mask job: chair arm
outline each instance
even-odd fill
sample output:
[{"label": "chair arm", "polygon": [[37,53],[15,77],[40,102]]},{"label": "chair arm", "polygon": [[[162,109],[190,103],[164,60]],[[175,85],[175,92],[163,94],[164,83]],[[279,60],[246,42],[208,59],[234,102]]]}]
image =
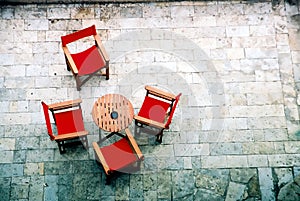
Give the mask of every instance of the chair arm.
[{"label": "chair arm", "polygon": [[64,48],[64,46],[62,47],[65,55],[67,59],[67,62],[69,62],[71,68],[73,73],[76,74],[78,74],[78,70],[73,59],[69,50],[66,46]]},{"label": "chair arm", "polygon": [[65,101],[61,102],[48,105],[49,109],[52,110],[57,110],[69,108],[71,107],[81,105],[79,104],[83,101],[80,99],[75,99],[77,100],[73,100]]},{"label": "chair arm", "polygon": [[171,101],[175,99],[176,97],[175,95],[161,90],[147,85],[146,87],[145,85],[145,88],[147,91],[149,93],[156,96],[166,99]]},{"label": "chair arm", "polygon": [[93,144],[93,146],[95,153],[97,157],[100,161],[99,162],[101,163],[106,174],[109,175],[111,172],[109,167],[99,147],[97,143],[95,142],[91,143]]},{"label": "chair arm", "polygon": [[73,139],[78,137],[82,137],[87,135],[88,133],[88,131],[80,131],[82,132],[77,132],[65,134],[61,134],[61,135],[54,136],[54,140],[56,141],[60,141],[64,140]]},{"label": "chair arm", "polygon": [[165,126],[165,124],[152,120],[136,115],[134,117],[135,121],[136,119],[139,123],[140,122],[144,124],[153,126],[159,128],[163,129],[167,128]]},{"label": "chair arm", "polygon": [[144,157],[141,151],[132,135],[129,129],[127,128],[126,127],[125,131],[129,141],[138,157],[138,158],[143,160]]},{"label": "chair arm", "polygon": [[110,60],[108,55],[102,43],[99,35],[94,35],[94,38],[98,47],[99,48],[102,55],[103,56],[105,61],[108,62]]}]

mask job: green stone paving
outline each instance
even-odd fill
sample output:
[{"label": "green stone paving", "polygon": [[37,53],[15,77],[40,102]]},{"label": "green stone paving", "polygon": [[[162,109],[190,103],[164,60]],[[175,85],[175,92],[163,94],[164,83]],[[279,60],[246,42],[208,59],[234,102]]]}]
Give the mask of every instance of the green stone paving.
[{"label": "green stone paving", "polygon": [[[184,1],[186,2],[102,4],[51,4],[5,5],[0,8],[0,186],[1,201],[44,201],[149,200],[205,200],[246,201],[300,200],[300,158],[299,109],[300,99],[298,95],[300,87],[300,16],[298,6],[278,1],[250,2],[242,1]],[[99,130],[92,120],[91,109],[96,98],[108,93],[120,93],[129,98],[137,114],[145,95],[144,85],[158,86],[176,94],[182,91],[182,97],[169,130],[165,131],[162,144],[155,143],[155,138],[145,134],[135,137],[145,157],[140,172],[133,174],[119,174],[110,185],[105,185],[105,174],[95,160],[92,143],[99,140]],[[67,71],[61,45],[60,36],[95,24],[110,58],[110,80],[97,77],[90,79],[78,93],[72,74]],[[60,154],[56,143],[49,139],[40,102],[52,103],[81,97],[85,128],[89,131],[89,146],[87,150],[81,146],[69,147],[64,155]],[[76,51],[83,47],[84,41],[72,47]],[[129,129],[133,132],[133,122]]]}]

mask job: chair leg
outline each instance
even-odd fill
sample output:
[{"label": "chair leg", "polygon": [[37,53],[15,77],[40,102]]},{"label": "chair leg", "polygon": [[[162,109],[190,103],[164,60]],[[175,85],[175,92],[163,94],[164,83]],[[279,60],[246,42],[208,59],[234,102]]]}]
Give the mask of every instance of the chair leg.
[{"label": "chair leg", "polygon": [[82,83],[79,77],[77,76],[79,75],[75,75],[75,77],[77,89],[79,92],[81,89],[81,87]]},{"label": "chair leg", "polygon": [[82,137],[82,141],[85,148],[88,149],[88,140],[87,136],[83,136],[85,137]]},{"label": "chair leg", "polygon": [[106,175],[106,181],[105,185],[110,185],[111,183],[111,176],[110,175]]},{"label": "chair leg", "polygon": [[106,70],[106,80],[109,80],[109,67],[107,67]]},{"label": "chair leg", "polygon": [[64,145],[64,141],[57,141],[60,153],[60,154],[64,154],[66,151]]},{"label": "chair leg", "polygon": [[162,129],[158,135],[156,135],[157,140],[156,138],[156,140],[158,143],[162,143],[163,131]]}]

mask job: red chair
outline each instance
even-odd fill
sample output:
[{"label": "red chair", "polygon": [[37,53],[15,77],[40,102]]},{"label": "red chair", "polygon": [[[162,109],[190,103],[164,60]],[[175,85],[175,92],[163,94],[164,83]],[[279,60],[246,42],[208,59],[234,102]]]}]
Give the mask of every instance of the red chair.
[{"label": "red chair", "polygon": [[157,139],[155,140],[160,143],[162,142],[163,131],[166,129],[169,129],[169,125],[170,125],[177,105],[181,95],[181,93],[176,96],[175,95],[161,90],[150,86],[146,86],[145,88],[147,92],[144,101],[140,110],[138,114],[134,116],[135,122],[135,135],[139,135],[142,127],[147,126],[147,129],[152,132],[147,132],[156,135]]},{"label": "red chair", "polygon": [[[144,158],[142,153],[132,135],[128,128],[125,131],[125,136],[119,133],[112,133],[98,142],[93,142],[93,146],[95,154],[96,161],[101,164],[107,177],[106,184],[109,184],[112,176],[117,172],[122,172],[131,173],[139,170],[141,162]],[[121,139],[111,144],[100,148],[98,144],[100,144],[109,138],[115,135],[121,136]]]},{"label": "red chair", "polygon": [[[62,46],[64,53],[68,71],[72,70],[72,72],[76,80],[77,90],[79,91],[82,85],[89,80],[92,76],[97,75],[106,76],[106,80],[110,79],[109,78],[109,57],[102,43],[99,35],[97,35],[95,25],[84,29],[61,37],[62,42]],[[83,38],[87,37],[92,35],[95,41],[95,45],[93,45],[89,48],[81,52],[71,54],[67,46],[70,43],[74,42]],[[106,71],[102,72],[103,69],[106,69]]]},{"label": "red chair", "polygon": [[[45,117],[46,124],[49,136],[52,141],[55,140],[58,144],[59,150],[61,154],[65,152],[65,141],[72,141],[75,139],[79,139],[83,142],[85,147],[88,147],[88,138],[87,140],[88,131],[85,130],[83,122],[82,112],[80,104],[82,102],[81,99],[76,99],[78,100],[66,101],[52,104],[48,105],[43,102],[41,102],[43,109]],[[56,126],[57,134],[54,134],[52,128],[50,120],[49,109],[52,113],[53,117]]]}]

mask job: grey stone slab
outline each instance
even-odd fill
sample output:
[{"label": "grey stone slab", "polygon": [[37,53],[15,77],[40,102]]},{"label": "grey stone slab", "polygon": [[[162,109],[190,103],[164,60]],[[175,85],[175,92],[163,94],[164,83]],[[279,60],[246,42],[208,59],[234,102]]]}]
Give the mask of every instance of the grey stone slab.
[{"label": "grey stone slab", "polygon": [[184,171],[178,172],[174,171],[173,173],[172,171],[172,186],[173,192],[172,192],[174,200],[175,199],[186,199],[192,195],[194,191],[193,188],[195,184],[195,180],[192,171]]},{"label": "grey stone slab", "polygon": [[43,200],[44,196],[44,176],[31,176],[30,180],[29,193],[29,199],[30,201],[37,200]]},{"label": "grey stone slab", "polygon": [[202,189],[208,190],[208,192],[214,192],[214,194],[219,196],[223,196],[225,192],[225,188],[224,187],[228,185],[229,176],[229,172],[228,170],[216,169],[201,169],[197,171],[195,171],[195,184],[197,188]]},{"label": "grey stone slab", "polygon": [[238,143],[218,143],[220,144],[215,143],[210,145],[210,154],[213,155],[226,155],[230,154],[233,155],[240,154],[244,151],[243,150],[242,144]]},{"label": "grey stone slab", "polygon": [[26,162],[40,162],[49,161],[53,161],[54,157],[54,150],[52,149],[45,150],[47,149],[43,150],[27,150],[26,157]]},{"label": "grey stone slab", "polygon": [[277,177],[278,181],[277,183],[279,187],[281,187],[285,185],[293,180],[292,168],[274,168],[275,173]]},{"label": "grey stone slab", "polygon": [[44,190],[44,200],[58,201],[58,176],[56,175],[46,175],[45,178],[45,182],[47,185]]},{"label": "grey stone slab", "polygon": [[274,181],[272,172],[271,168],[258,168],[258,173],[260,185],[261,195],[262,193],[262,199],[265,200],[274,200],[275,198],[274,185]]},{"label": "grey stone slab", "polygon": [[232,181],[239,183],[244,183],[244,184],[248,183],[250,179],[257,175],[257,170],[253,168],[252,169],[248,168],[250,169],[246,168],[248,169],[234,169],[230,170],[230,176]]},{"label": "grey stone slab", "polygon": [[3,200],[10,200],[10,196],[11,182],[11,178],[0,178],[0,187],[1,185],[0,192],[1,196]]},{"label": "grey stone slab", "polygon": [[134,199],[142,199],[144,197],[143,194],[144,190],[143,189],[143,176],[141,175],[132,174],[131,176],[130,174],[130,182],[129,197]]},{"label": "grey stone slab", "polygon": [[60,162],[54,161],[56,162],[51,162],[49,161],[44,163],[45,174],[48,175],[66,174],[70,174],[74,173],[74,169],[73,164],[72,162]]},{"label": "grey stone slab", "polygon": [[27,138],[21,137],[23,138],[16,138],[16,150],[31,149],[39,149],[40,147],[40,138],[38,137],[25,137]]},{"label": "grey stone slab", "polygon": [[243,198],[244,192],[246,188],[247,187],[243,184],[236,183],[232,182],[230,182],[228,188],[226,198],[225,200],[228,201],[233,200],[231,201],[236,200],[241,200]]},{"label": "grey stone slab", "polygon": [[164,172],[158,172],[157,175],[157,198],[160,199],[171,199],[172,189],[172,185],[173,181],[172,176],[171,174],[173,173],[166,171],[162,171]]},{"label": "grey stone slab", "polygon": [[204,189],[197,189],[195,194],[194,196],[194,200],[197,201],[205,200],[209,200],[211,199],[216,201],[220,201],[224,200],[224,197],[221,196],[217,194],[213,191],[211,191]]},{"label": "grey stone slab", "polygon": [[129,200],[129,193],[130,191],[129,186],[128,184],[130,183],[129,176],[124,174],[125,175],[123,175],[117,180],[116,181],[116,193],[115,195],[117,200]]}]

